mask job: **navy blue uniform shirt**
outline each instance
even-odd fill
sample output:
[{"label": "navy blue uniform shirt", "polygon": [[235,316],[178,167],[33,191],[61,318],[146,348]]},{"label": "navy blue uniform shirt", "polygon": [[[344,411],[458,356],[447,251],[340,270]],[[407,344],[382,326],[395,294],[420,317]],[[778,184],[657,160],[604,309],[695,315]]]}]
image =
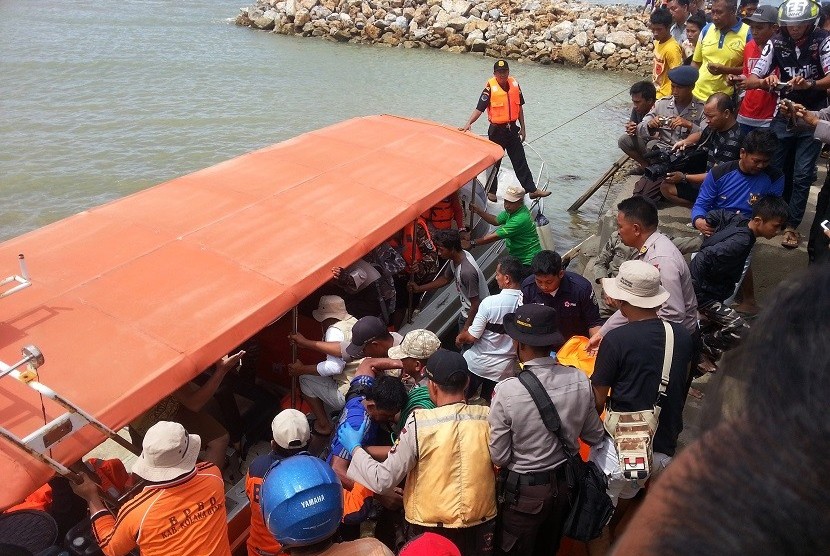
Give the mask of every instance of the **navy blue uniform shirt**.
[{"label": "navy blue uniform shirt", "polygon": [[541,304],[554,308],[557,312],[559,330],[566,340],[575,335],[589,337],[588,328],[602,325],[603,321],[600,316],[592,285],[587,279],[573,272],[565,271],[564,275],[555,296],[542,292],[535,282],[535,278],[532,274],[522,282],[523,304]]}]

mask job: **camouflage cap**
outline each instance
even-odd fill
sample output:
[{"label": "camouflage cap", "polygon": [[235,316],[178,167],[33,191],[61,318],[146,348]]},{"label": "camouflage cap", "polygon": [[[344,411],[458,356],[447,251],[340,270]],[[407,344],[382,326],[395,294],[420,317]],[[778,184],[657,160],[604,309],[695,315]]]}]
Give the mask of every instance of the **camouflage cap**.
[{"label": "camouflage cap", "polygon": [[389,357],[395,359],[411,358],[418,359],[427,359],[431,356],[439,349],[441,344],[439,339],[433,332],[423,329],[416,329],[407,333],[400,345],[390,348],[388,352]]}]

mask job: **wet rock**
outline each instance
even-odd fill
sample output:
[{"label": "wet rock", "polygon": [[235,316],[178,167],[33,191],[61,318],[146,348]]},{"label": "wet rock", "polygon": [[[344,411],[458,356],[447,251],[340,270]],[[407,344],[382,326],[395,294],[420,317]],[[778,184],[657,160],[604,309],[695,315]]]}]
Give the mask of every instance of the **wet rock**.
[{"label": "wet rock", "polygon": [[581,66],[585,63],[585,59],[580,49],[580,47],[575,44],[567,44],[562,46],[559,54],[561,59],[567,63],[573,65]]},{"label": "wet rock", "polygon": [[277,12],[272,9],[268,10],[261,15],[257,17],[252,20],[253,24],[259,29],[264,30],[269,30],[273,29],[275,25],[275,21],[277,17]]}]

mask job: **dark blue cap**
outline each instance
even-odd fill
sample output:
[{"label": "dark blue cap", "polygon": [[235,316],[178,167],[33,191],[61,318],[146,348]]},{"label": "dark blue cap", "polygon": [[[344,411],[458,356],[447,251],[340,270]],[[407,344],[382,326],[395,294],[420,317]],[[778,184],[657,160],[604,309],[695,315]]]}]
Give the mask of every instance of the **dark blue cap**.
[{"label": "dark blue cap", "polygon": [[671,82],[677,85],[687,87],[695,85],[699,75],[698,69],[692,66],[687,66],[679,66],[669,71],[668,76]]}]

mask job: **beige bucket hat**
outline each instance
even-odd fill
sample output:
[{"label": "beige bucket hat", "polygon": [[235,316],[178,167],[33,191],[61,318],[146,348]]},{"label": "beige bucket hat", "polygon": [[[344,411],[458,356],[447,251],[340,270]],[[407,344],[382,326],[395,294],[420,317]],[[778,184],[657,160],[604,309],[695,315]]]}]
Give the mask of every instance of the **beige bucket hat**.
[{"label": "beige bucket hat", "polygon": [[150,427],[143,440],[143,449],[133,466],[132,472],[148,481],[157,482],[169,481],[188,473],[194,469],[201,446],[201,438],[197,435],[188,433],[180,423],[167,421],[161,421]]},{"label": "beige bucket hat", "polygon": [[523,188],[517,185],[511,185],[506,188],[503,197],[503,199],[510,202],[516,202],[522,200],[526,192]]},{"label": "beige bucket hat", "polygon": [[313,318],[319,322],[333,318],[340,321],[349,319],[351,316],[348,312],[343,298],[335,295],[324,295],[319,299],[318,308],[312,311]]},{"label": "beige bucket hat", "polygon": [[602,278],[602,285],[604,292],[612,299],[625,301],[636,307],[645,308],[652,308],[659,307],[668,299],[670,294],[661,284],[659,270],[647,262],[636,260],[624,262],[620,267],[618,275],[614,278]]},{"label": "beige bucket hat", "polygon": [[407,333],[399,346],[394,346],[388,350],[388,354],[389,358],[396,359],[410,358],[426,360],[430,357],[440,348],[441,344],[440,340],[433,332],[423,329],[416,329]]}]

